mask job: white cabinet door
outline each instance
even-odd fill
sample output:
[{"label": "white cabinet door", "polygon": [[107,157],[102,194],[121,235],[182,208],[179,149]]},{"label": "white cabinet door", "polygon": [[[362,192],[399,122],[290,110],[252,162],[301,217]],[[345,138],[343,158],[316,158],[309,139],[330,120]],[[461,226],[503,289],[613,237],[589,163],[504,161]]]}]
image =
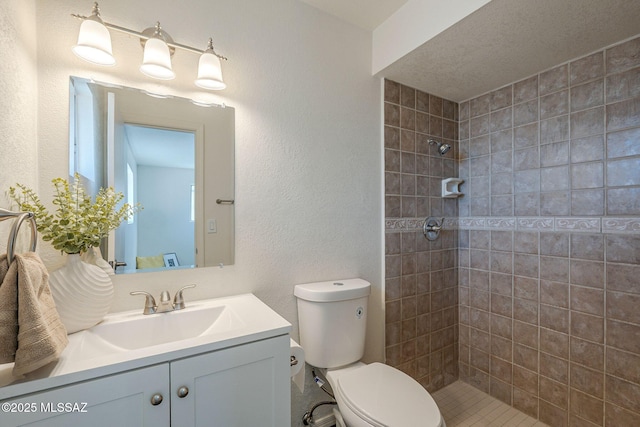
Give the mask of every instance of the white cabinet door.
[{"label": "white cabinet door", "polygon": [[[187,427],[191,426],[206,427],[247,427],[251,426],[272,427],[290,427],[290,362],[289,339],[286,335],[188,358],[171,363],[171,398],[172,402],[171,419],[172,426]],[[181,387],[188,388],[188,394],[180,399],[178,392]]]},{"label": "white cabinet door", "polygon": [[[32,427],[145,427],[168,427],[170,416],[169,363],[141,369],[20,397],[14,400],[4,400],[0,415],[0,426],[7,427],[28,425]],[[163,395],[163,401],[158,405],[151,405],[151,398],[156,394]]]}]

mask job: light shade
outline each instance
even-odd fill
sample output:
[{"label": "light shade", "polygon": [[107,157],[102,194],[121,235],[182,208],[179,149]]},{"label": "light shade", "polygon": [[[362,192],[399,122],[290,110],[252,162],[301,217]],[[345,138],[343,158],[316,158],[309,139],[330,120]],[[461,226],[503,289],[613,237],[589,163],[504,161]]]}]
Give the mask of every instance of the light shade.
[{"label": "light shade", "polygon": [[168,46],[163,40],[153,37],[146,41],[144,48],[143,61],[142,65],[140,67],[140,71],[146,75],[155,78],[163,80],[170,80],[175,78],[175,74],[172,70],[170,51]]},{"label": "light shade", "polygon": [[77,43],[72,49],[75,54],[86,61],[101,65],[114,65],[116,61],[112,54],[112,47],[110,35],[108,30],[99,19],[91,18],[84,19],[81,25]]},{"label": "light shade", "polygon": [[220,59],[211,51],[207,49],[201,56],[199,60],[198,72],[198,76],[194,83],[201,88],[212,90],[221,90],[226,88],[226,85],[223,81],[222,76]]}]

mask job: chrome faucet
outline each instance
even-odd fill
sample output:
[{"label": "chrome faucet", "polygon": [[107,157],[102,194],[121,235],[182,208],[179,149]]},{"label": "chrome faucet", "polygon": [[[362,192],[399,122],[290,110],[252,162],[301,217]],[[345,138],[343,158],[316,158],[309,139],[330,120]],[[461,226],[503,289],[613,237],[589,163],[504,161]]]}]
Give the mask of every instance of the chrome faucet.
[{"label": "chrome faucet", "polygon": [[130,295],[145,295],[145,304],[143,312],[144,315],[169,312],[176,310],[180,310],[185,308],[185,303],[182,294],[183,290],[196,287],[195,283],[183,287],[177,291],[172,302],[168,291],[163,291],[160,296],[160,304],[158,305],[154,297],[150,293],[143,291],[136,291],[130,292]]},{"label": "chrome faucet", "polygon": [[173,311],[174,308],[171,302],[171,300],[169,292],[165,290],[161,292],[160,299],[160,303],[157,309],[156,310],[157,313],[161,313],[171,311]]}]

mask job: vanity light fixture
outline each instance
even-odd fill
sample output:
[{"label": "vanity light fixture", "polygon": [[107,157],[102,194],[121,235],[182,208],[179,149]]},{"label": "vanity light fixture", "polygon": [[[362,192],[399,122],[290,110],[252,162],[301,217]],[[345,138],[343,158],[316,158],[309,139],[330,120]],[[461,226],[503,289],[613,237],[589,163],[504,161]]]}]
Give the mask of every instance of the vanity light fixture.
[{"label": "vanity light fixture", "polygon": [[100,16],[99,6],[95,2],[91,17],[83,17],[83,21],[81,25],[76,46],[73,47],[73,51],[76,55],[85,60],[99,65],[114,65],[116,61],[112,54],[112,44],[109,32]]},{"label": "vanity light fixture", "polygon": [[212,38],[209,38],[207,48],[204,53],[200,56],[198,70],[198,75],[195,84],[201,88],[213,90],[220,90],[226,88],[226,85],[223,81],[222,77],[220,57],[214,51]]},{"label": "vanity light fixture", "polygon": [[143,60],[140,71],[146,75],[157,79],[168,80],[175,78],[175,74],[172,69],[171,58],[176,48],[200,54],[197,78],[194,83],[201,88],[212,90],[220,90],[226,88],[222,75],[220,60],[227,60],[227,58],[215,52],[212,39],[210,37],[205,51],[190,46],[177,43],[161,28],[159,22],[153,27],[148,28],[140,32],[106,22],[101,19],[98,3],[94,2],[92,13],[89,17],[76,14],[71,15],[82,20],[77,44],[72,51],[81,58],[93,63],[101,65],[115,65],[115,60],[112,51],[109,29],[125,33],[139,38],[143,48]]},{"label": "vanity light fixture", "polygon": [[147,76],[163,80],[170,80],[175,78],[175,74],[172,69],[171,58],[171,53],[167,41],[171,40],[169,36],[161,28],[158,21],[152,35],[148,38],[144,44],[143,57],[143,62],[140,67],[140,71]]}]

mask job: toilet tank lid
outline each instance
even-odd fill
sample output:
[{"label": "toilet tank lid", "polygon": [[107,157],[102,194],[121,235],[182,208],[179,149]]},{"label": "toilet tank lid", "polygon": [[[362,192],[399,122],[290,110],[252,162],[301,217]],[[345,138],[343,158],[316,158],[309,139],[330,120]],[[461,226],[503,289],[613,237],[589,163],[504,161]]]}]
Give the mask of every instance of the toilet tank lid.
[{"label": "toilet tank lid", "polygon": [[364,297],[370,295],[370,283],[362,279],[357,278],[353,279],[338,280],[296,285],[294,289],[294,295],[298,298],[309,301],[318,302],[328,302],[349,300]]}]

